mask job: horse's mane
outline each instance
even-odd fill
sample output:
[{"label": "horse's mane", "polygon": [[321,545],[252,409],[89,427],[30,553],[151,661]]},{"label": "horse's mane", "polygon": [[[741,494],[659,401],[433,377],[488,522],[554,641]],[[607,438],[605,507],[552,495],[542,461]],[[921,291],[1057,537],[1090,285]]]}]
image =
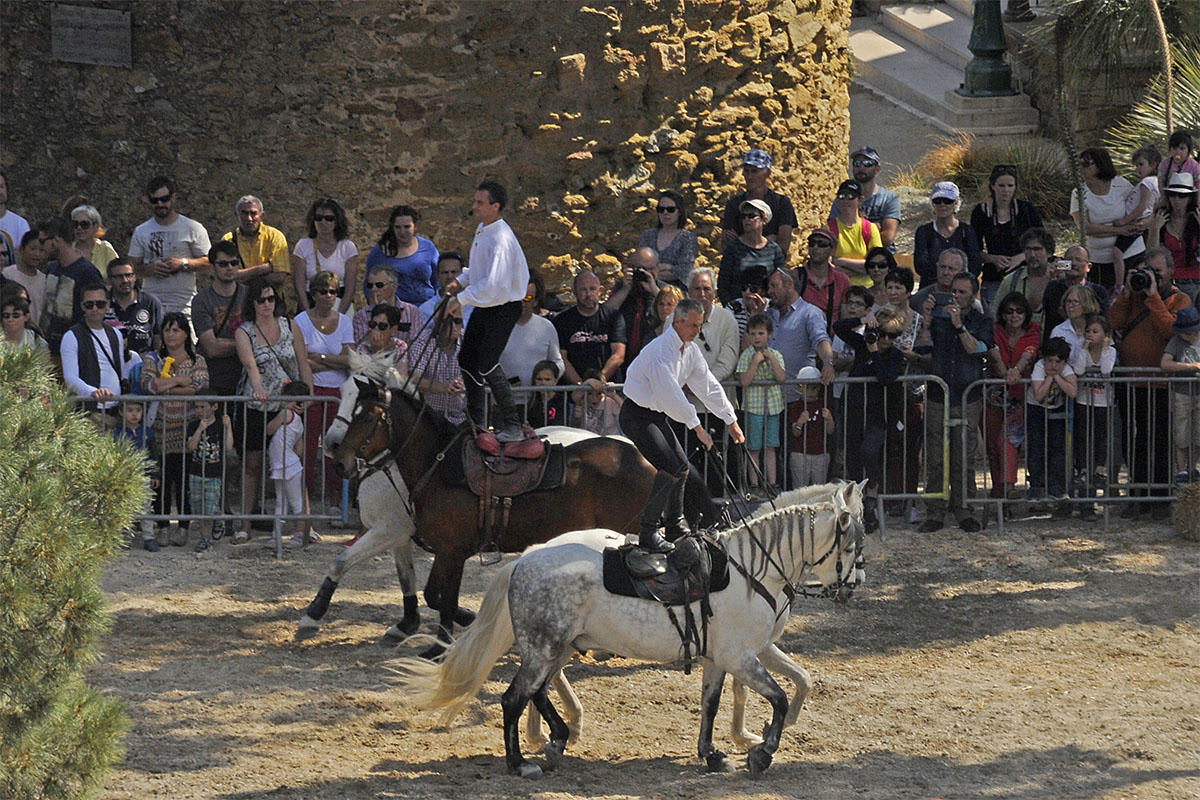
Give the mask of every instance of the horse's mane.
[{"label": "horse's mane", "polygon": [[762,503],[749,514],[746,519],[751,520],[761,518],[776,511],[796,505],[812,505],[817,504],[821,501],[833,502],[833,496],[844,488],[845,482],[832,482],[834,483],[812,485],[790,490],[781,494],[771,502]]}]

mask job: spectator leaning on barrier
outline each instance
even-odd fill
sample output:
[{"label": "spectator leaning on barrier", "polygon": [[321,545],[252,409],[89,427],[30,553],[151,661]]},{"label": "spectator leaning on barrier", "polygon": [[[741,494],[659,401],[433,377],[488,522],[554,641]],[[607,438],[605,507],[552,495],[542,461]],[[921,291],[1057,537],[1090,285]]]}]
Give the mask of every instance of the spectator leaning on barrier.
[{"label": "spectator leaning on barrier", "polygon": [[1199,480],[1194,470],[1200,457],[1200,314],[1195,307],[1186,307],[1180,310],[1174,324],[1175,335],[1168,343],[1160,366],[1175,377],[1191,377],[1191,381],[1171,383],[1171,391],[1174,423],[1173,436],[1175,451],[1175,482],[1179,484]]},{"label": "spectator leaning on barrier", "polygon": [[[1174,324],[1181,309],[1190,306],[1189,298],[1172,285],[1173,259],[1168,249],[1158,247],[1147,250],[1144,269],[1129,275],[1113,303],[1109,316],[1114,330],[1121,333],[1119,354],[1121,366],[1159,368],[1167,344],[1175,334]],[[1139,382],[1118,393],[1118,404],[1129,433],[1127,437],[1127,462],[1132,483],[1167,484],[1170,480],[1170,460],[1169,399],[1166,385]],[[1123,514],[1129,519],[1148,509],[1156,519],[1165,519],[1169,513],[1169,502],[1157,502],[1151,506],[1130,503]],[[1166,488],[1132,488],[1129,495],[1161,497],[1167,493]]]},{"label": "spectator leaning on barrier", "polygon": [[[968,272],[961,272],[951,280],[953,302],[941,307],[933,296],[928,297],[922,310],[923,322],[917,349],[929,355],[928,372],[944,380],[949,392],[948,398],[939,383],[930,382],[927,387],[925,452],[926,456],[926,491],[931,494],[943,492],[943,443],[949,435],[949,508],[965,532],[980,531],[981,525],[964,502],[962,485],[965,470],[967,498],[975,494],[974,464],[983,398],[978,386],[969,397],[965,393],[968,386],[984,377],[986,355],[993,345],[993,320],[974,307],[979,280]],[[947,501],[939,499],[926,500],[927,518],[920,528],[921,532],[933,532],[943,528]],[[948,404],[951,430],[942,428]],[[959,425],[967,428],[964,445]]]}]

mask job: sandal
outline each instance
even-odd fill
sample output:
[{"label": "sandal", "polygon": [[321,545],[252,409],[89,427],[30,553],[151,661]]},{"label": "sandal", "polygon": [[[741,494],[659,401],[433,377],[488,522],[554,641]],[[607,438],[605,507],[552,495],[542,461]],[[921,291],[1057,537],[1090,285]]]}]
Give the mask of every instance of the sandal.
[{"label": "sandal", "polygon": [[241,545],[247,543],[249,539],[249,533],[243,530],[238,530],[233,534],[231,542],[232,545]]}]

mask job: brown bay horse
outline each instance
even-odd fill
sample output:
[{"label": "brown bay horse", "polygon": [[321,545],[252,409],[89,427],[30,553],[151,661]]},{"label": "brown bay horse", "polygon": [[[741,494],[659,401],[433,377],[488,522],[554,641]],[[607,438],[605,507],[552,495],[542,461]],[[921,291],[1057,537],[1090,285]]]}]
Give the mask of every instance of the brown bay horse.
[{"label": "brown bay horse", "polygon": [[[464,563],[482,547],[478,497],[468,489],[447,481],[448,465],[443,459],[462,450],[451,443],[460,432],[404,389],[385,389],[363,381],[352,416],[339,440],[326,439],[326,447],[339,475],[350,478],[366,462],[376,463],[388,450],[408,488],[417,537],[435,555],[425,594],[427,603],[440,613],[439,639],[448,642],[454,623],[467,624],[474,616],[458,606]],[[502,552],[517,552],[566,532],[592,528],[605,528],[624,533],[635,532],[656,472],[633,445],[619,439],[599,437],[578,442],[565,447],[566,466],[564,484],[556,490],[530,492],[513,498],[507,524],[493,543]],[[698,476],[690,476],[685,497],[685,514],[693,526],[708,527],[718,522],[718,510]],[[421,655],[430,659],[440,654],[442,648],[436,645]]]}]

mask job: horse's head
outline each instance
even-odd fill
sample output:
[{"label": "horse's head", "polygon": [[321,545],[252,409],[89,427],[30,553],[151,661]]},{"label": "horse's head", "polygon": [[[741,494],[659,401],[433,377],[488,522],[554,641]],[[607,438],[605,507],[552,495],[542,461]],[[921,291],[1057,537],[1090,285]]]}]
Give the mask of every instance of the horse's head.
[{"label": "horse's head", "polygon": [[340,387],[340,400],[336,415],[331,425],[322,436],[322,441],[326,456],[332,458],[334,451],[345,435],[351,419],[354,415],[362,387],[370,385],[370,381],[352,374]]},{"label": "horse's head", "polygon": [[351,417],[345,422],[345,431],[329,456],[333,460],[335,470],[340,477],[349,478],[387,453],[391,444],[391,432],[388,418],[392,399],[391,390],[381,388],[369,381],[359,381]]},{"label": "horse's head", "polygon": [[850,598],[855,588],[865,583],[865,558],[863,554],[866,533],[863,521],[865,480],[857,483],[847,482],[834,495],[834,506],[838,537],[836,541],[837,557],[835,563],[836,579],[833,583],[824,583],[826,595],[837,601],[845,601]]}]

